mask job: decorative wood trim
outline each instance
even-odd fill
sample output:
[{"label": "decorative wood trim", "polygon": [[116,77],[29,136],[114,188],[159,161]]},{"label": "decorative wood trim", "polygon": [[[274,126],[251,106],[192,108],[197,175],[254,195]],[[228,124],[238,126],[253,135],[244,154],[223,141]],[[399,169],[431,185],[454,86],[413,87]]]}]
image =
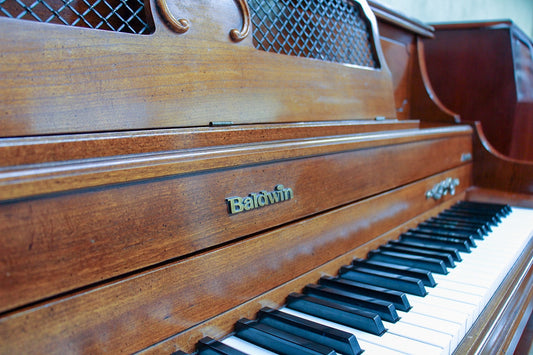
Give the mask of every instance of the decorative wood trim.
[{"label": "decorative wood trim", "polygon": [[0,200],[8,200],[37,195],[112,184],[123,183],[180,174],[262,163],[274,160],[285,160],[314,155],[322,155],[364,148],[457,136],[469,135],[471,131],[468,126],[453,127],[423,130],[407,130],[379,133],[372,133],[349,136],[324,137],[311,140],[299,139],[280,142],[269,142],[238,146],[206,148],[160,152],[103,158],[96,161],[91,159],[69,162],[55,162],[6,168],[0,171]]},{"label": "decorative wood trim", "polygon": [[416,38],[416,52],[418,57],[416,62],[419,70],[415,70],[415,76],[413,85],[412,102],[412,116],[421,118],[425,121],[442,122],[451,124],[456,123],[461,123],[461,116],[447,108],[441,101],[435,92],[431,83],[427,69],[426,58],[424,48],[424,43],[420,37]]},{"label": "decorative wood trim", "polygon": [[167,24],[175,31],[179,33],[184,33],[188,31],[190,27],[190,22],[186,19],[178,19],[173,15],[168,7],[166,0],[156,0],[157,6],[161,15]]},{"label": "decorative wood trim", "polygon": [[250,10],[248,4],[246,0],[237,0],[240,7],[243,18],[243,25],[241,30],[233,29],[230,31],[230,35],[231,39],[235,42],[239,42],[245,39],[248,35],[250,31],[251,25],[251,19]]}]

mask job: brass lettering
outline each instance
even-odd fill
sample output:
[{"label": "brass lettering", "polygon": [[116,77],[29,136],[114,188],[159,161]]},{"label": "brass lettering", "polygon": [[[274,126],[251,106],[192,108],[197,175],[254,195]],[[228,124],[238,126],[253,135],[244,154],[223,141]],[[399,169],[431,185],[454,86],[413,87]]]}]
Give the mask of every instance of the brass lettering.
[{"label": "brass lettering", "polygon": [[226,198],[227,203],[228,201],[229,206],[230,214],[235,214],[243,211],[244,209],[244,207],[242,203],[242,198],[238,197],[229,197],[231,198]]},{"label": "brass lettering", "polygon": [[290,188],[285,188],[283,185],[279,184],[275,186],[274,190],[269,192],[265,190],[263,190],[257,193],[251,193],[244,197],[232,197],[226,198],[230,214],[236,214],[241,212],[259,208],[280,202],[292,199],[294,196],[294,191]]},{"label": "brass lettering", "polygon": [[247,197],[243,199],[244,209],[247,211],[252,209],[255,208],[253,203],[253,199],[251,197]]}]

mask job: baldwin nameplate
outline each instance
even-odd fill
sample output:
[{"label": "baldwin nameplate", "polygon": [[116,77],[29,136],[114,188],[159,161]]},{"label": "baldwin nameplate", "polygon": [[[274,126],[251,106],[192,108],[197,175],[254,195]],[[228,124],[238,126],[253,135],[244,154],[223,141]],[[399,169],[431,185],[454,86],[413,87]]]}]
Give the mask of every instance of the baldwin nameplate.
[{"label": "baldwin nameplate", "polygon": [[269,192],[264,190],[257,193],[251,193],[245,197],[230,197],[226,198],[230,214],[236,214],[241,212],[248,211],[266,206],[285,201],[292,199],[294,195],[292,188],[286,188],[280,184],[274,188],[274,190]]}]

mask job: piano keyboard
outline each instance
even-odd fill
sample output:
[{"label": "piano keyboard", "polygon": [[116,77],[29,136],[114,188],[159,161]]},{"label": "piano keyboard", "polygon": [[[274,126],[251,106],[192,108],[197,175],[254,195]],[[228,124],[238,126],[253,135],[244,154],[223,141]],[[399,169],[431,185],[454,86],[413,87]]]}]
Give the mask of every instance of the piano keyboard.
[{"label": "piano keyboard", "polygon": [[533,228],[533,210],[498,205],[460,202],[402,235],[399,239],[370,252],[366,260],[357,259],[349,266],[342,267],[337,277],[322,277],[316,285],[308,285],[302,293],[289,295],[285,306],[279,310],[265,309],[260,311],[256,320],[241,319],[235,326],[235,334],[220,341],[205,338],[198,344],[199,354],[336,354],[404,354],[451,354],[480,314],[530,239]]}]

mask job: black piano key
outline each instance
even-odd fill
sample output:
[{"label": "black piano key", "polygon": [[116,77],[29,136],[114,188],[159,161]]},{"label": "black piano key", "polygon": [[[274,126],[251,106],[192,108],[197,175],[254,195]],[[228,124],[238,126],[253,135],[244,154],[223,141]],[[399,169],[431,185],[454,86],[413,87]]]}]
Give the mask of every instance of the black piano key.
[{"label": "black piano key", "polygon": [[435,232],[442,232],[445,236],[449,236],[453,237],[457,235],[460,236],[469,237],[473,239],[483,240],[483,234],[475,232],[470,230],[462,229],[458,227],[450,228],[434,226],[427,223],[421,223],[415,228],[418,230],[429,230]]},{"label": "black piano key", "polygon": [[442,216],[438,217],[432,217],[427,220],[428,221],[434,221],[443,223],[452,224],[463,226],[463,225],[470,226],[474,226],[478,228],[482,229],[483,232],[485,236],[486,236],[492,232],[491,228],[488,224],[484,223],[475,223],[472,221],[465,220],[461,218]]},{"label": "black piano key", "polygon": [[452,257],[449,254],[445,253],[423,250],[390,244],[386,244],[388,245],[383,245],[378,248],[378,250],[395,252],[405,254],[421,256],[439,260],[443,261],[446,267],[454,268],[455,264]]},{"label": "black piano key", "polygon": [[458,233],[441,231],[434,229],[417,227],[417,228],[407,230],[410,232],[417,233],[422,233],[428,235],[443,237],[456,239],[461,240],[465,240],[471,248],[475,248],[477,246],[474,239],[471,235],[463,235]]},{"label": "black piano key", "polygon": [[331,348],[340,353],[350,355],[360,355],[362,351],[358,343],[356,338],[353,334],[320,324],[286,313],[270,308],[265,307],[259,311],[257,318],[259,322],[281,330],[304,338]]},{"label": "black piano key", "polygon": [[505,215],[507,215],[512,211],[511,207],[507,204],[487,203],[483,202],[465,201],[459,201],[456,205],[458,206],[471,208],[474,209],[481,209],[495,211],[499,212]]},{"label": "black piano key", "polygon": [[484,223],[488,224],[492,226],[496,226],[499,222],[496,220],[492,218],[483,218],[479,216],[474,215],[463,212],[446,210],[447,211],[443,211],[437,216],[446,216],[460,218],[463,220],[467,221],[467,220],[480,223]]},{"label": "black piano key", "polygon": [[483,218],[494,218],[494,221],[501,222],[501,218],[506,216],[499,210],[493,210],[489,208],[475,208],[472,206],[455,205],[449,208],[450,211],[459,212],[464,212],[472,215],[479,216]]},{"label": "black piano key", "polygon": [[469,225],[471,226],[465,225],[460,225],[449,223],[434,221],[428,221],[421,222],[417,227],[440,229],[446,231],[452,231],[464,233],[469,233],[476,239],[482,240],[486,234],[483,229],[475,226]]},{"label": "black piano key", "polygon": [[463,252],[470,253],[471,251],[470,247],[466,241],[450,238],[434,236],[429,235],[421,233],[406,232],[400,235],[400,241],[406,241],[420,243],[427,245],[436,246],[451,247]]},{"label": "black piano key", "polygon": [[386,330],[379,315],[375,313],[358,309],[315,297],[296,293],[291,293],[287,298],[287,307],[321,318],[362,330],[372,334],[379,335],[383,334]]},{"label": "black piano key", "polygon": [[419,296],[425,296],[427,293],[423,283],[420,279],[374,270],[363,268],[356,268],[352,265],[344,266],[339,270],[339,277],[368,284],[387,288]]},{"label": "black piano key", "polygon": [[352,262],[352,265],[356,267],[362,267],[391,273],[411,277],[416,278],[421,280],[425,286],[432,287],[436,286],[436,283],[430,271],[421,269],[414,268],[406,266],[375,261],[360,259],[355,258]]},{"label": "black piano key", "polygon": [[304,288],[303,293],[312,296],[319,298],[327,299],[333,302],[336,302],[371,312],[377,313],[383,320],[395,323],[400,319],[393,304],[385,301],[365,296],[350,293],[350,292],[338,289],[328,287],[323,285],[309,284]]},{"label": "black piano key", "polygon": [[197,344],[198,354],[201,355],[246,355],[246,354],[223,343],[209,337],[203,337]]},{"label": "black piano key", "polygon": [[448,273],[446,266],[443,261],[436,259],[413,255],[404,254],[403,253],[377,250],[373,250],[368,253],[367,259],[371,260],[384,262],[418,268],[424,269],[435,273],[444,275]]},{"label": "black piano key", "polygon": [[415,248],[423,250],[435,251],[444,253],[448,253],[453,259],[456,263],[462,261],[461,255],[460,255],[459,251],[455,248],[438,247],[427,245],[421,243],[417,243],[404,241],[394,240],[390,240],[389,244],[406,246],[407,247]]},{"label": "black piano key", "polygon": [[236,336],[251,343],[280,354],[294,355],[298,354],[319,355],[336,355],[335,351],[330,348],[305,339],[258,322],[243,318],[238,321],[235,325]]},{"label": "black piano key", "polygon": [[405,293],[398,291],[385,288],[336,277],[324,276],[319,279],[319,284],[348,291],[354,293],[360,294],[390,302],[394,304],[397,310],[405,311],[405,312],[409,311],[411,307]]}]

